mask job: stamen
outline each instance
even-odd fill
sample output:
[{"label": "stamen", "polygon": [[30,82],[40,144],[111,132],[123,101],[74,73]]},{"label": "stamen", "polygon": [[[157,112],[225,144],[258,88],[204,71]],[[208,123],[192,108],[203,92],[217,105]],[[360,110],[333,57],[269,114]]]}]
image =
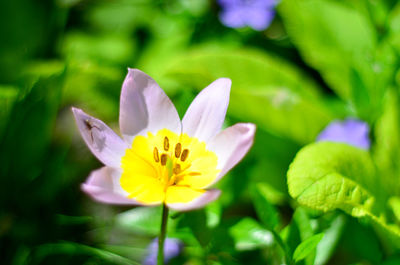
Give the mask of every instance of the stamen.
[{"label": "stamen", "polygon": [[181,153],[181,147],[182,149],[181,143],[177,143],[175,147],[175,157],[178,158],[180,157]]},{"label": "stamen", "polygon": [[181,172],[181,168],[180,164],[176,164],[173,170],[173,173],[177,175],[178,174]]},{"label": "stamen", "polygon": [[168,156],[166,155],[168,154],[162,154],[161,157],[161,165],[164,166],[166,165]]},{"label": "stamen", "polygon": [[169,150],[169,139],[166,137],[164,137],[164,150],[167,151]]},{"label": "stamen", "polygon": [[187,174],[190,176],[198,176],[202,174],[199,172],[191,172]]},{"label": "stamen", "polygon": [[189,150],[188,149],[184,149],[181,156],[180,160],[183,162],[187,159],[189,152]]},{"label": "stamen", "polygon": [[159,155],[157,147],[154,147],[153,154],[155,162],[157,162],[158,164],[159,160]]}]

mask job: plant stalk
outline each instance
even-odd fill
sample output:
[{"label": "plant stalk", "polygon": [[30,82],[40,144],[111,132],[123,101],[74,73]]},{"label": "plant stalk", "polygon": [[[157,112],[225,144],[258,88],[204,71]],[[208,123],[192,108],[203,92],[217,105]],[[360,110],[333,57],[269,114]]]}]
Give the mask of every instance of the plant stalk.
[{"label": "plant stalk", "polygon": [[292,260],[291,256],[287,247],[280,236],[276,231],[272,230],[272,232],[276,241],[283,251],[284,252],[285,260],[287,265],[291,265],[293,264],[293,260]]},{"label": "plant stalk", "polygon": [[168,208],[165,204],[163,204],[162,217],[161,227],[160,234],[158,238],[158,250],[157,261],[157,265],[164,265],[164,243],[166,235],[168,216],[169,209]]}]

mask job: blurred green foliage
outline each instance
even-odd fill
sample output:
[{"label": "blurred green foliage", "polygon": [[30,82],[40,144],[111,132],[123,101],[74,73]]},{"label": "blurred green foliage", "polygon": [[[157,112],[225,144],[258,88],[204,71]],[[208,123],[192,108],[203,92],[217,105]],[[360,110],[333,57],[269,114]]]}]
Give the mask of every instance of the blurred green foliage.
[{"label": "blurred green foliage", "polygon": [[[103,205],[92,201],[80,191],[80,186],[90,171],[100,166],[81,140],[70,110],[70,106],[76,106],[103,120],[117,131],[120,88],[128,67],[141,69],[154,78],[172,99],[181,117],[196,93],[218,77],[230,77],[233,83],[226,125],[240,121],[256,123],[257,129],[255,143],[248,156],[217,185],[223,192],[219,200],[198,211],[186,213],[170,213],[168,236],[184,241],[184,251],[170,264],[400,264],[400,161],[400,3],[394,0],[281,0],[277,7],[277,14],[271,26],[263,32],[226,28],[218,20],[219,6],[214,0],[166,1],[134,0],[93,1],[85,0],[6,0],[0,2],[0,169],[0,253],[2,264],[22,265],[43,264],[140,264],[146,254],[147,245],[157,236],[161,220],[161,207],[132,208]],[[367,121],[371,129],[371,150],[365,151],[340,143],[314,143],[317,135],[331,120],[354,117]]]}]

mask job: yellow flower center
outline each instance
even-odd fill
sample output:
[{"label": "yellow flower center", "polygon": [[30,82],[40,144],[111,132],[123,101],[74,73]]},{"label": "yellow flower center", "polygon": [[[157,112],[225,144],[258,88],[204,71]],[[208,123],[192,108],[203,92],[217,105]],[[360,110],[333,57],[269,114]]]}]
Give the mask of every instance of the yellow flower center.
[{"label": "yellow flower center", "polygon": [[121,187],[130,194],[127,196],[140,202],[148,204],[169,203],[186,203],[190,202],[201,195],[206,191],[203,189],[210,185],[217,176],[220,170],[217,170],[217,157],[215,153],[207,149],[205,143],[200,141],[196,138],[183,134],[179,135],[167,129],[162,129],[155,135],[149,132],[146,136],[136,136],[133,141],[131,148],[126,150],[125,154],[122,158],[122,174],[120,180]]}]

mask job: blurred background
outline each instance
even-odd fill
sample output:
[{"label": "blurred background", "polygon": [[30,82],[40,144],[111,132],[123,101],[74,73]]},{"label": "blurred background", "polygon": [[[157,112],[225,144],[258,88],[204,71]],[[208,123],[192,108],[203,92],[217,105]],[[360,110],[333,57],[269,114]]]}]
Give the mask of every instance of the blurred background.
[{"label": "blurred background", "polygon": [[[200,90],[219,77],[230,77],[233,83],[226,126],[239,122],[253,122],[258,126],[255,142],[249,154],[217,185],[223,192],[219,200],[198,211],[171,215],[167,237],[179,239],[182,248],[169,264],[301,264],[400,264],[398,247],[400,207],[399,161],[400,129],[399,89],[400,85],[400,4],[394,0],[220,0],[178,0],[174,1],[122,0],[1,0],[0,7],[0,264],[141,264],[149,253],[148,246],[159,232],[161,212],[159,207],[137,208],[110,206],[94,202],[80,190],[80,185],[91,171],[101,166],[81,139],[72,115],[71,106],[77,107],[102,120],[118,133],[119,94],[128,67],[141,69],[155,79],[171,98],[182,117],[189,104]],[[379,198],[382,207],[365,219],[347,207],[327,205],[321,212],[320,205],[305,205],[288,194],[287,171],[297,152],[303,147],[316,141],[317,136],[331,121],[355,117],[368,124],[372,158],[384,187]]]}]

